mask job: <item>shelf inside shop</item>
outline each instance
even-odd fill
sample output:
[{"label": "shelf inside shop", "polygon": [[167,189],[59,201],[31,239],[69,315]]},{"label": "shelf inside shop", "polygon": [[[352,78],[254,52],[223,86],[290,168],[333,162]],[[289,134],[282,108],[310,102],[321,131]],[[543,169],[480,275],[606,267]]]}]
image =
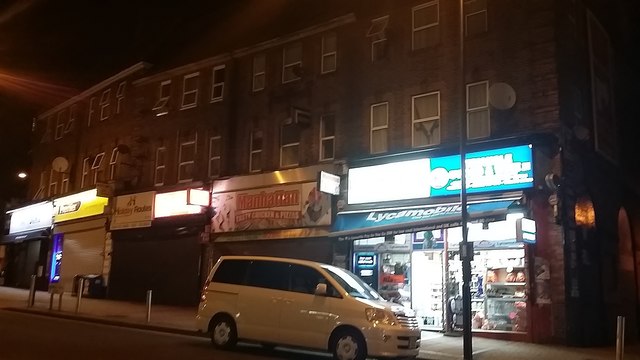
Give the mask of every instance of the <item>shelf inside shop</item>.
[{"label": "shelf inside shop", "polygon": [[487,285],[498,286],[526,286],[526,283],[524,282],[488,282]]}]

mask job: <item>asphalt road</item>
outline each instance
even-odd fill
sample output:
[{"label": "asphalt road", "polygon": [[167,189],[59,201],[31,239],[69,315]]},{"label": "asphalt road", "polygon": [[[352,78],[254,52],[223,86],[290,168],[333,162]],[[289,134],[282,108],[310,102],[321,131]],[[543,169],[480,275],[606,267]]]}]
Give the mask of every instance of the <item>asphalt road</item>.
[{"label": "asphalt road", "polygon": [[0,360],[73,360],[77,359],[88,360],[114,359],[121,360],[133,359],[148,360],[267,360],[283,359],[292,360],[327,360],[329,355],[294,351],[279,348],[269,351],[256,345],[242,344],[234,351],[218,351],[212,348],[208,339],[204,338],[133,329],[58,318],[0,310]]}]

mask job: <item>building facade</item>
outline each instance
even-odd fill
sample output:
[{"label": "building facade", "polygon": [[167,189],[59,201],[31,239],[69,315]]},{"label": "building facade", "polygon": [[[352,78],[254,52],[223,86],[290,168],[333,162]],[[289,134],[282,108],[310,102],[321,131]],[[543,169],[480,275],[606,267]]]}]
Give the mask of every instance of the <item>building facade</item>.
[{"label": "building facade", "polygon": [[[41,176],[29,187],[32,203],[52,202],[52,220],[39,248],[42,284],[60,280],[71,290],[75,274],[99,274],[105,279],[107,298],[143,300],[146,290],[154,290],[154,299],[167,304],[196,305],[204,277],[221,254],[277,255],[318,260],[351,269],[389,298],[417,309],[425,329],[442,331],[458,329],[460,210],[459,201],[461,125],[465,120],[468,167],[476,184],[469,197],[470,237],[476,249],[474,267],[474,331],[484,336],[588,346],[607,343],[614,339],[616,315],[627,315],[628,335],[635,338],[637,323],[637,218],[626,193],[616,124],[625,114],[615,108],[614,46],[604,25],[591,9],[580,1],[465,1],[463,10],[449,0],[359,1],[316,12],[307,6],[297,19],[274,16],[268,31],[247,27],[238,41],[200,42],[193,38],[191,50],[156,64],[138,63],[37,117],[34,125],[33,173]],[[340,177],[340,184],[333,194],[319,190],[321,172]],[[16,238],[4,237],[3,247],[17,246]],[[222,25],[211,25],[219,36],[229,30]],[[76,199],[89,190],[94,200]]]}]

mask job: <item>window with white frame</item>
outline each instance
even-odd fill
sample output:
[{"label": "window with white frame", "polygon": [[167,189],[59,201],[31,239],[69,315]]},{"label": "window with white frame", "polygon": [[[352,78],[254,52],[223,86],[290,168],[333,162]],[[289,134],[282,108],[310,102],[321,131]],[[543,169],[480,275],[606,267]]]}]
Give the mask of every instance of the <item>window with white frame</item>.
[{"label": "window with white frame", "polygon": [[66,125],[66,121],[65,117],[67,112],[63,110],[57,113],[56,121],[55,134],[55,140],[61,139],[62,138],[64,134],[64,130]]},{"label": "window with white frame", "polygon": [[67,172],[62,172],[61,175],[61,186],[60,193],[63,194],[68,193],[69,191],[69,173]]},{"label": "window with white frame", "polygon": [[75,124],[77,116],[77,104],[72,104],[69,110],[69,121],[68,119],[66,126],[65,124],[64,134],[69,133],[73,131]]},{"label": "window with white frame", "polygon": [[367,37],[371,38],[371,61],[374,62],[384,59],[387,55],[387,37],[386,32],[389,20],[389,16],[385,16],[380,18],[372,19],[370,27],[367,33]]},{"label": "window with white frame", "polygon": [[471,36],[486,32],[488,31],[487,0],[464,0],[464,5],[465,36]]},{"label": "window with white frame", "polygon": [[115,180],[116,178],[117,172],[117,168],[119,153],[118,148],[117,146],[113,148],[110,158],[109,163],[109,180]]},{"label": "window with white frame", "polygon": [[53,169],[50,170],[49,178],[48,197],[54,196],[57,195],[58,186],[58,172]]},{"label": "window with white frame", "polygon": [[439,0],[437,0],[417,6],[412,9],[412,49],[416,50],[432,46],[438,43],[439,39]]},{"label": "window with white frame", "polygon": [[122,103],[124,99],[125,95],[126,82],[121,82],[118,86],[116,96],[117,101],[116,106],[116,114],[120,114],[122,110]]},{"label": "window with white frame", "polygon": [[321,69],[321,73],[323,74],[336,71],[337,65],[337,39],[335,33],[328,33],[322,37],[322,48]]},{"label": "window with white frame", "polygon": [[93,172],[93,185],[97,184],[99,179],[101,179],[102,171],[102,164],[105,154],[104,152],[97,154],[92,164],[91,169]]},{"label": "window with white frame", "polygon": [[489,100],[489,89],[488,80],[467,85],[467,138],[470,139],[485,138],[490,136],[490,123]]},{"label": "window with white frame", "polygon": [[164,185],[165,180],[166,160],[166,147],[160,147],[156,149],[155,169],[154,174],[154,186],[160,186]]},{"label": "window with white frame", "polygon": [[286,83],[298,80],[300,79],[300,71],[302,64],[302,47],[300,43],[296,43],[288,46],[283,49],[283,62],[282,79],[282,83]]},{"label": "window with white frame", "polygon": [[263,134],[262,130],[253,130],[250,135],[250,153],[249,166],[250,172],[258,172],[262,170],[262,162],[263,140]]},{"label": "window with white frame", "polygon": [[388,151],[388,102],[371,105],[370,113],[371,126],[370,143],[370,151],[372,154],[376,153],[380,153]]},{"label": "window with white frame", "polygon": [[222,143],[222,138],[218,135],[210,138],[209,145],[209,160],[208,173],[209,177],[216,177],[220,176],[221,170]]},{"label": "window with white frame", "polygon": [[93,97],[90,99],[89,106],[87,120],[87,126],[91,126],[91,124],[95,115],[95,107],[96,99],[97,98]]},{"label": "window with white frame", "polygon": [[84,188],[87,184],[88,186],[89,175],[91,168],[91,164],[90,159],[91,158],[87,157],[83,159],[82,173],[81,180],[81,188]]},{"label": "window with white frame", "polygon": [[253,74],[252,89],[254,92],[259,91],[264,89],[266,85],[266,58],[264,54],[258,54],[253,59]]},{"label": "window with white frame", "polygon": [[185,109],[192,108],[197,106],[198,92],[198,79],[199,73],[193,73],[188,75],[184,76],[183,81],[183,92],[181,109]]},{"label": "window with white frame", "polygon": [[412,97],[412,147],[421,147],[440,144],[441,139],[440,134],[440,92],[433,92],[431,93],[419,95]]},{"label": "window with white frame", "polygon": [[213,68],[212,79],[211,102],[223,101],[225,78],[225,65],[220,65]]},{"label": "window with white frame", "polygon": [[335,114],[326,114],[321,116],[320,123],[320,159],[321,161],[334,159],[335,153]]},{"label": "window with white frame", "polygon": [[102,94],[100,100],[100,120],[103,121],[109,118],[110,114],[110,99],[111,89],[106,89]]},{"label": "window with white frame", "polygon": [[166,80],[161,82],[158,91],[158,99],[154,105],[152,109],[156,114],[156,116],[166,115],[168,112],[168,103],[170,98],[171,90],[171,80]]},{"label": "window with white frame", "polygon": [[297,166],[299,162],[300,128],[300,126],[289,119],[281,125],[280,150],[280,167],[288,167]]},{"label": "window with white frame", "polygon": [[185,141],[180,144],[179,151],[178,176],[178,182],[185,182],[193,180],[195,169],[196,147],[196,139]]},{"label": "window with white frame", "polygon": [[34,200],[38,200],[44,198],[44,196],[46,185],[45,180],[46,182],[46,177],[47,173],[46,171],[42,171],[40,177],[40,181],[39,186],[36,192],[33,197]]}]

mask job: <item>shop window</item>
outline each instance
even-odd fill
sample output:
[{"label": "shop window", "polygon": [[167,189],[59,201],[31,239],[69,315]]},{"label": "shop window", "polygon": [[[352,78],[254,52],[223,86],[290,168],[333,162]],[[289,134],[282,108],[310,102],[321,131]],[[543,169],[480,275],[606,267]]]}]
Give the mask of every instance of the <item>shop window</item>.
[{"label": "shop window", "polygon": [[388,149],[387,137],[388,139],[388,103],[382,103],[371,105],[370,122],[371,120],[370,141],[370,152],[373,154],[386,152]]},{"label": "shop window", "polygon": [[211,102],[223,101],[225,78],[225,65],[220,65],[213,68],[211,98]]},{"label": "shop window", "polygon": [[336,71],[337,65],[337,42],[335,33],[331,33],[322,37],[322,48],[321,69],[321,73],[323,74]]},{"label": "shop window", "polygon": [[467,138],[472,139],[485,138],[490,136],[490,128],[489,95],[489,90],[488,81],[479,82],[467,85]]},{"label": "shop window", "polygon": [[209,162],[208,173],[209,177],[216,177],[220,176],[221,167],[222,143],[221,136],[214,136],[210,138],[209,147]]},{"label": "shop window", "polygon": [[253,59],[253,75],[252,87],[253,93],[264,89],[266,85],[266,59],[264,54],[258,54]]},{"label": "shop window", "polygon": [[118,87],[117,89],[116,96],[116,114],[120,114],[122,110],[122,103],[124,99],[125,95],[125,92],[126,82],[121,82]]},{"label": "shop window", "polygon": [[299,162],[300,129],[299,125],[291,120],[289,120],[281,125],[281,135],[280,158],[280,167],[288,167],[297,166]]},{"label": "shop window", "polygon": [[160,83],[158,98],[152,109],[155,112],[156,116],[160,116],[168,114],[168,109],[171,90],[171,80],[167,80]]},{"label": "shop window", "polygon": [[114,147],[111,154],[109,162],[109,180],[114,180],[116,179],[117,165],[119,154],[118,147]]},{"label": "shop window", "polygon": [[87,157],[83,159],[82,173],[81,180],[81,188],[84,188],[87,184],[88,186],[88,178],[91,167],[90,158]]},{"label": "shop window", "polygon": [[287,47],[283,49],[283,59],[282,80],[282,84],[287,83],[301,79],[300,78],[302,62],[302,47],[300,43],[296,43]]},{"label": "shop window", "polygon": [[103,121],[109,118],[110,114],[110,101],[111,89],[106,89],[102,94],[100,100],[100,121]]},{"label": "shop window", "polygon": [[440,95],[438,91],[431,93],[412,97],[412,147],[421,147],[440,144]]},{"label": "shop window", "polygon": [[412,50],[417,50],[432,46],[437,44],[440,36],[439,31],[439,1],[437,0],[412,8]]},{"label": "shop window", "polygon": [[329,114],[321,116],[320,133],[320,161],[330,160],[334,159],[335,145],[335,114]]},{"label": "shop window", "polygon": [[196,146],[196,140],[190,140],[192,141],[187,141],[180,144],[179,153],[178,176],[178,182],[187,182],[193,180],[194,176],[195,168]]},{"label": "shop window", "polygon": [[182,102],[181,109],[186,109],[193,108],[197,106],[198,92],[198,79],[199,73],[197,72],[184,76],[183,81],[183,89]]},{"label": "shop window", "polygon": [[385,16],[380,18],[374,19],[371,21],[371,25],[367,33],[367,37],[371,39],[371,61],[374,62],[379,61],[387,57],[387,36],[386,32],[389,20],[389,16]]},{"label": "shop window", "polygon": [[251,132],[250,147],[250,153],[249,166],[250,172],[258,172],[262,170],[262,162],[263,140],[263,132],[260,130],[255,130]]},{"label": "shop window", "polygon": [[465,0],[464,5],[465,36],[471,36],[487,32],[488,30],[487,7],[487,0]]},{"label": "shop window", "polygon": [[164,185],[165,180],[166,158],[166,147],[161,147],[156,150],[155,170],[154,173],[154,186],[160,186]]}]

